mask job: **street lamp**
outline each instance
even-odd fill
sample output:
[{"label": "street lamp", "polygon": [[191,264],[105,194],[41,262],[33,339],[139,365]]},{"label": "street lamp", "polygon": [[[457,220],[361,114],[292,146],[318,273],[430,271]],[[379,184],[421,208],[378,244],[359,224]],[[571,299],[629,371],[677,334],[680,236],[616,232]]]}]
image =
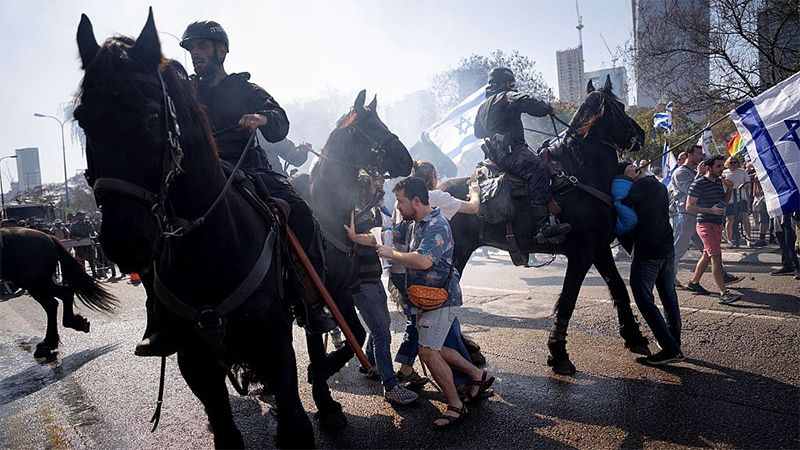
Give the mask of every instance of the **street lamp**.
[{"label": "street lamp", "polygon": [[[4,196],[4,192],[2,182],[2,171],[0,166],[0,201],[2,205],[2,214],[0,214],[0,218],[4,219],[6,218],[5,209]],[[13,155],[11,156],[0,157],[0,162],[5,159],[10,159],[17,158],[17,155]]]},{"label": "street lamp", "polygon": [[66,209],[69,204],[69,199],[68,182],[66,160],[65,146],[64,135],[64,122],[54,116],[46,115],[38,113],[34,113],[34,117],[45,118],[50,118],[58,122],[61,128],[62,151],[63,163],[64,176],[65,198],[65,203],[64,210],[61,212],[63,217],[66,213]]},{"label": "street lamp", "polygon": [[[180,46],[181,39],[177,36],[171,33],[163,31],[158,31],[159,34],[163,34],[171,37],[175,39],[178,43]],[[181,47],[183,51],[184,69],[188,71],[189,69],[187,66],[186,55],[187,51]]]}]

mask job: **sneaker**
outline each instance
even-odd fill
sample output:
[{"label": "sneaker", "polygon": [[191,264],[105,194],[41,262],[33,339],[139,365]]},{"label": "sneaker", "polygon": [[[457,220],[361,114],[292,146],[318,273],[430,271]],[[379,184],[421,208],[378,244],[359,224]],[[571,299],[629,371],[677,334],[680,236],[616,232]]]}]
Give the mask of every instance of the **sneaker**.
[{"label": "sneaker", "polygon": [[722,294],[720,294],[719,299],[719,303],[722,304],[730,304],[735,302],[741,300],[741,295],[734,293],[730,291],[726,291]]},{"label": "sneaker", "polygon": [[684,356],[681,351],[674,352],[663,350],[655,354],[637,359],[645,364],[655,366],[661,366],[666,365],[672,363],[681,362],[685,360]]},{"label": "sneaker", "polygon": [[764,239],[760,239],[755,241],[750,245],[753,247],[764,247],[768,245],[767,241]]},{"label": "sneaker", "polygon": [[677,279],[674,280],[674,285],[676,289],[683,289],[686,287]]},{"label": "sneaker", "polygon": [[704,295],[708,295],[711,293],[708,291],[698,283],[694,283],[690,281],[685,285],[685,289],[689,291],[693,292],[696,294]]},{"label": "sneaker", "polygon": [[793,276],[795,271],[791,268],[787,267],[781,267],[781,268],[774,270],[770,271],[770,275],[775,276]]},{"label": "sneaker", "polygon": [[399,384],[397,384],[390,390],[385,390],[384,395],[385,399],[391,403],[402,405],[407,405],[414,402],[419,398],[418,394],[410,390],[405,388]]},{"label": "sneaker", "polygon": [[728,285],[729,284],[734,284],[742,280],[745,277],[733,275],[726,272],[723,275],[724,284]]},{"label": "sneaker", "polygon": [[430,382],[430,378],[420,376],[416,371],[412,371],[412,373],[408,375],[403,374],[402,372],[398,371],[396,375],[400,383],[405,384],[414,389],[418,389],[423,387]]},{"label": "sneaker", "polygon": [[796,280],[800,280],[800,269],[798,269],[794,271],[794,279]]},{"label": "sneaker", "polygon": [[368,370],[364,369],[365,368],[361,366],[360,365],[358,369],[359,373],[363,374],[367,379],[372,380],[379,381],[381,380],[379,372],[375,369],[374,364],[375,363],[370,363],[374,366]]}]

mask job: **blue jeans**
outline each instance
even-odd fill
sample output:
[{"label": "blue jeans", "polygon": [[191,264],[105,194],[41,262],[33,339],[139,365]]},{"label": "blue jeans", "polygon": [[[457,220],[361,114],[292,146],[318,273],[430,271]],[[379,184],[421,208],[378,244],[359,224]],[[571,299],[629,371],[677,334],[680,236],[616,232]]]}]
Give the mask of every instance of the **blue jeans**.
[{"label": "blue jeans", "polygon": [[[679,261],[684,255],[688,249],[691,242],[697,237],[696,228],[697,216],[679,212],[674,217],[673,235],[674,251],[673,275],[677,274]],[[702,249],[702,245],[698,248]]]},{"label": "blue jeans", "polygon": [[381,282],[366,282],[360,284],[357,289],[353,291],[353,299],[356,306],[369,331],[370,337],[366,352],[369,360],[376,365],[385,389],[390,390],[398,384],[391,356],[391,335],[390,328],[391,320],[387,302],[386,293]]},{"label": "blue jeans", "polygon": [[[677,295],[675,290],[674,281],[675,275],[673,257],[653,260],[644,260],[637,257],[634,250],[630,273],[630,285],[636,305],[662,349],[673,353],[681,350],[681,321]],[[664,309],[665,320],[655,302],[653,290],[655,286]]]}]

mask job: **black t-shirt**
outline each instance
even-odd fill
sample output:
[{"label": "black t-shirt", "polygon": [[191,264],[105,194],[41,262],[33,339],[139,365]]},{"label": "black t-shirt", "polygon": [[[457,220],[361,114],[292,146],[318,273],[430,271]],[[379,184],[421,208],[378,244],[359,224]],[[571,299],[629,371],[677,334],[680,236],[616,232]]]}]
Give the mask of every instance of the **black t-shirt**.
[{"label": "black t-shirt", "polygon": [[[706,176],[697,179],[690,185],[688,195],[697,199],[695,203],[697,207],[709,208],[724,201],[725,192],[722,181],[719,177],[716,181],[710,181]],[[699,213],[697,223],[722,223],[724,220],[724,215],[716,215]]]},{"label": "black t-shirt", "polygon": [[638,223],[632,232],[634,241],[634,257],[650,260],[655,259],[665,259],[674,255],[673,238],[673,231],[669,221],[669,199],[666,187],[654,177],[647,176],[635,182],[632,187],[629,194],[622,203],[634,209],[638,217]]}]

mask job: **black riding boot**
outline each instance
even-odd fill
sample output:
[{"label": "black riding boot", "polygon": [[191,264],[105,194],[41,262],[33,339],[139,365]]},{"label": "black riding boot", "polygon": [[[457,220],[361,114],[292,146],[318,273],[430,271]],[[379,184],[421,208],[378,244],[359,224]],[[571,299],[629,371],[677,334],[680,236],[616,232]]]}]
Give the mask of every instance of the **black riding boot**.
[{"label": "black riding boot", "polygon": [[155,314],[155,294],[153,284],[153,277],[151,273],[143,273],[141,275],[147,295],[146,302],[146,308],[147,312],[146,319],[146,327],[142,341],[137,344],[135,348],[134,354],[141,357],[160,356],[169,356],[176,352],[175,344],[159,331]]},{"label": "black riding boot", "polygon": [[538,231],[535,237],[536,242],[558,244],[563,243],[566,235],[571,229],[571,225],[566,223],[551,224],[549,220],[550,216],[546,206],[538,205],[533,204],[531,207],[534,217],[534,222]]}]

